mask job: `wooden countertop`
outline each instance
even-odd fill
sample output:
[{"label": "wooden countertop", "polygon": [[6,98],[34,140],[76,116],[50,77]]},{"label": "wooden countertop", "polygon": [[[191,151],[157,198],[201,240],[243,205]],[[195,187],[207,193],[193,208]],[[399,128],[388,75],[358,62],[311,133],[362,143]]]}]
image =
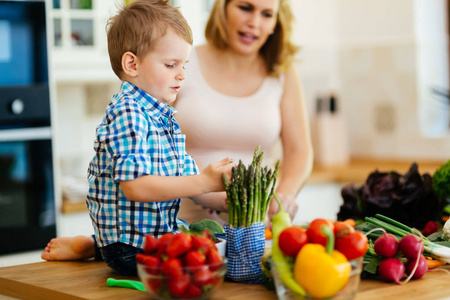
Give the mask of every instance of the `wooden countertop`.
[{"label": "wooden countertop", "polygon": [[418,164],[418,169],[420,174],[428,173],[432,176],[435,171],[447,161],[422,161],[390,159],[352,158],[349,164],[333,166],[328,166],[314,165],[311,175],[307,182],[308,183],[323,183],[327,182],[346,183],[350,182],[357,183],[363,183],[371,173],[377,170],[381,172],[394,171],[403,174],[407,172],[414,161]]},{"label": "wooden countertop", "polygon": [[[21,299],[45,300],[49,299],[70,300],[90,299],[95,300],[106,299],[110,300],[119,299],[123,300],[134,299],[151,299],[147,293],[127,288],[109,287],[105,284],[108,277],[112,277],[117,279],[126,278],[113,273],[103,262],[86,261],[82,262],[45,262],[0,268],[0,294]],[[448,284],[450,273],[442,271],[433,271],[426,274],[422,279],[411,281],[404,285],[400,285],[378,281],[366,280],[361,281],[355,300],[388,299],[404,300],[425,299],[448,299],[450,294],[450,288]],[[217,290],[210,299],[216,300],[220,299],[247,300],[251,299],[266,300],[277,299],[275,291],[268,291],[263,286],[256,284],[244,284],[225,282]]]}]

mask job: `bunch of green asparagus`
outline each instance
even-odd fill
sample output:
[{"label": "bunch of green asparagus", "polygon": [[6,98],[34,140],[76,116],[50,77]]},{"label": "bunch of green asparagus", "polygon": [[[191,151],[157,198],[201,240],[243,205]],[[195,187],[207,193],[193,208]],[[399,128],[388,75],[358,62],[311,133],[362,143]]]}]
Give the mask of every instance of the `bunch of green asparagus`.
[{"label": "bunch of green asparagus", "polygon": [[230,226],[241,227],[248,227],[257,222],[264,222],[270,202],[274,195],[280,161],[277,162],[274,171],[266,166],[263,169],[262,164],[264,154],[261,150],[259,145],[255,150],[253,157],[252,163],[246,168],[240,159],[238,166],[232,169],[232,175],[231,182],[228,182],[227,177],[223,174],[223,181],[225,186],[227,197],[229,213],[229,222]]}]

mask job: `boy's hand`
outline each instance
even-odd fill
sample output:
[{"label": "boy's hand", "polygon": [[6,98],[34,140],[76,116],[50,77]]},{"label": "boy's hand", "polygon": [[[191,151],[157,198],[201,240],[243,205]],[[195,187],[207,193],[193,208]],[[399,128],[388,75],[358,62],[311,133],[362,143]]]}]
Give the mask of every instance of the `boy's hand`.
[{"label": "boy's hand", "polygon": [[220,161],[212,163],[205,168],[201,174],[206,178],[207,182],[211,189],[211,192],[215,192],[224,191],[225,188],[223,183],[222,174],[226,175],[228,180],[231,181],[231,171],[233,167],[236,167],[236,165],[231,158],[225,158]]}]

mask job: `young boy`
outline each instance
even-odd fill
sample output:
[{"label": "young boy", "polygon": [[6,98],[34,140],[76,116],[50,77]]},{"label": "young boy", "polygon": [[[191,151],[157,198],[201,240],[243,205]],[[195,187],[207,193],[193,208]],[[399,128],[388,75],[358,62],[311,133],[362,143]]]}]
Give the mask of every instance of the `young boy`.
[{"label": "young boy", "polygon": [[113,71],[122,81],[120,92],[113,97],[106,110],[102,123],[97,127],[94,148],[96,153],[89,166],[88,175],[90,186],[87,198],[87,204],[94,228],[96,243],[106,264],[116,272],[123,275],[136,275],[135,255],[142,251],[144,236],[150,234],[159,237],[168,232],[177,231],[182,222],[176,218],[181,198],[189,197],[212,208],[225,210],[225,201],[209,199],[207,193],[225,190],[221,179],[224,172],[230,179],[233,163],[228,158],[210,165],[200,174],[192,157],[185,153],[185,138],[173,116],[176,111],[169,104],[173,102],[185,79],[184,66],[188,61],[192,45],[192,34],[189,26],[180,12],[165,0],[134,0],[108,21],[108,50]]}]

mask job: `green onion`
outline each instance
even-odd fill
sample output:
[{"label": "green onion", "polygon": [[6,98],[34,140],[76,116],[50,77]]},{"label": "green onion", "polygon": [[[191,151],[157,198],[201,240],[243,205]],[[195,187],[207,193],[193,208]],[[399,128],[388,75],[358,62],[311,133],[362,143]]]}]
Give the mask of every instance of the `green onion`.
[{"label": "green onion", "polygon": [[[450,263],[450,248],[436,243],[431,242],[428,238],[420,235],[417,230],[397,221],[377,213],[375,217],[366,217],[365,221],[372,224],[384,229],[400,238],[408,234],[414,234],[422,238],[424,245],[424,251],[430,254],[433,258],[444,261]],[[369,235],[372,236],[372,234]]]}]

